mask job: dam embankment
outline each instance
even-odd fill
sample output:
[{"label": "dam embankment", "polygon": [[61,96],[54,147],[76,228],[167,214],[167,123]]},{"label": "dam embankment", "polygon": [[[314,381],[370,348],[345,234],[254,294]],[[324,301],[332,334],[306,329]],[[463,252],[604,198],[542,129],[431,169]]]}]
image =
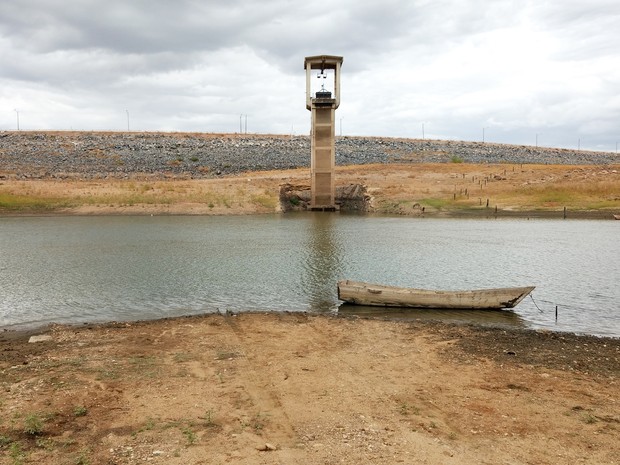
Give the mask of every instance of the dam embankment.
[{"label": "dam embankment", "polygon": [[[43,178],[128,178],[140,175],[179,178],[206,178],[252,171],[287,169],[310,166],[310,138],[305,136],[244,135],[232,134],[186,133],[61,132],[41,131],[0,132],[0,176],[20,179]],[[620,156],[614,153],[476,142],[344,136],[336,139],[336,165],[346,165],[404,163],[438,163],[461,162],[469,163],[554,164],[620,164]]]}]

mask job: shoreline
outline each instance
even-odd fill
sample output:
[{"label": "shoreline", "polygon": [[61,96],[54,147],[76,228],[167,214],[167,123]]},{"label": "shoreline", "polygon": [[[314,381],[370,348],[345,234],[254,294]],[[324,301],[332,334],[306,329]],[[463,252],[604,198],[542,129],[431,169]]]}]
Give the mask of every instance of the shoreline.
[{"label": "shoreline", "polygon": [[620,341],[540,331],[496,329],[418,321],[404,322],[293,313],[281,314],[255,314],[211,315],[74,327],[63,325],[50,327],[48,341],[29,344],[26,340],[0,341],[3,353],[0,365],[2,396],[0,417],[13,419],[0,424],[0,452],[18,456],[26,463],[112,463],[127,465],[143,461],[171,464],[199,463],[208,455],[210,463],[259,465],[267,462],[320,464],[341,462],[380,465],[417,461],[465,465],[483,463],[613,463],[619,451],[617,438],[620,415]]},{"label": "shoreline", "polygon": [[[391,322],[406,324],[418,324],[429,327],[439,326],[448,327],[466,327],[473,330],[519,334],[524,333],[554,335],[578,339],[603,341],[607,340],[620,342],[620,336],[614,336],[602,334],[595,334],[556,330],[545,328],[526,327],[497,324],[487,324],[465,321],[446,321],[440,318],[426,319],[416,318],[413,310],[411,319],[393,318],[386,316],[360,315],[353,313],[340,313],[336,312],[324,313],[301,311],[265,311],[241,311],[228,315],[232,317],[254,315],[271,316],[275,315],[283,317],[298,315],[310,318],[324,318],[338,320],[371,320]],[[21,323],[0,328],[0,343],[9,342],[16,342],[25,343],[32,336],[49,334],[59,328],[64,328],[77,331],[98,329],[113,328],[125,325],[132,326],[145,326],[162,323],[178,324],[224,315],[220,312],[212,312],[155,318],[151,319],[98,321],[90,322],[63,323],[51,322],[42,324],[30,323]]]},{"label": "shoreline", "polygon": [[[394,164],[352,165],[336,168],[337,190],[354,193],[337,200],[343,203],[342,212],[378,214],[416,217],[535,218],[563,218],[612,219],[620,212],[620,165],[614,167],[562,165],[503,165],[435,163],[431,164]],[[306,168],[245,173],[208,179],[177,179],[157,180],[136,178],[99,180],[85,179],[60,180],[56,179],[0,179],[0,216],[96,215],[239,215],[301,211],[309,191],[309,174]]]},{"label": "shoreline", "polygon": [[[614,213],[607,211],[589,211],[569,210],[565,217],[563,211],[526,211],[500,210],[496,213],[492,211],[479,211],[459,210],[450,212],[431,212],[414,216],[421,219],[436,219],[440,218],[449,219],[521,219],[528,220],[532,219],[547,220],[615,220]],[[42,212],[12,213],[0,212],[0,218],[57,217],[99,217],[132,216],[225,216],[224,214],[214,214],[179,212],[169,211],[157,213],[145,213],[129,211],[125,212],[95,212],[85,213],[68,211],[70,212]],[[291,212],[253,212],[251,213],[232,213],[226,214],[232,216],[255,215],[287,215]],[[354,213],[366,216],[401,217],[405,215],[393,213],[373,212],[369,213]],[[335,213],[352,214],[352,212],[326,212]]]}]

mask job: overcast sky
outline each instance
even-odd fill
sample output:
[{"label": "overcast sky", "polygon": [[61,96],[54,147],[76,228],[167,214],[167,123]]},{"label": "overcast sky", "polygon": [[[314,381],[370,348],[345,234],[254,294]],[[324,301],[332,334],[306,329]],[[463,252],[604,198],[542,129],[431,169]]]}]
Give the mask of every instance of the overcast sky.
[{"label": "overcast sky", "polygon": [[327,54],[343,56],[341,104],[337,112],[336,134],[423,138],[448,139],[482,141],[510,143],[561,147],[615,151],[620,138],[620,0],[336,0],[317,2],[302,0],[3,0],[0,4],[0,130],[23,129],[125,130],[168,131],[240,132],[240,118],[249,133],[309,134],[310,114],[305,107],[304,56]]}]

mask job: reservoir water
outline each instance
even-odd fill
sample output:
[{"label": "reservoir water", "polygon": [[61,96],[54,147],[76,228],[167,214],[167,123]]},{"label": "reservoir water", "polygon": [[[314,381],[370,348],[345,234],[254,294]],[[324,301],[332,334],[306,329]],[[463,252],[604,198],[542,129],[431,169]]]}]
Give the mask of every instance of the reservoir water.
[{"label": "reservoir water", "polygon": [[148,319],[223,311],[271,311],[348,312],[337,298],[336,281],[343,278],[401,286],[442,289],[467,289],[536,285],[536,290],[513,311],[491,312],[396,312],[396,318],[432,318],[518,326],[620,337],[620,225],[612,221],[539,220],[513,219],[491,220],[431,219],[345,215],[336,213],[305,213],[299,214],[219,217],[199,216],[39,217],[0,217],[0,328],[15,328],[52,323],[76,323]]}]

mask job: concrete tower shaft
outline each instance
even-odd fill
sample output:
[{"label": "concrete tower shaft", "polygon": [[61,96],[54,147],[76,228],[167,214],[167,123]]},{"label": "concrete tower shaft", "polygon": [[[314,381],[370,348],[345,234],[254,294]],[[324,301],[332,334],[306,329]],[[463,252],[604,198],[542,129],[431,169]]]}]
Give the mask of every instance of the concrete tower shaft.
[{"label": "concrete tower shaft", "polygon": [[[336,210],[335,195],[335,109],[340,105],[340,70],[344,58],[338,56],[324,55],[305,57],[304,67],[306,71],[306,108],[311,111],[311,200],[310,209],[315,210]],[[333,70],[333,85],[334,93],[326,90],[324,86],[313,94],[311,84],[312,76],[315,75],[320,78],[327,78],[326,70]]]}]

